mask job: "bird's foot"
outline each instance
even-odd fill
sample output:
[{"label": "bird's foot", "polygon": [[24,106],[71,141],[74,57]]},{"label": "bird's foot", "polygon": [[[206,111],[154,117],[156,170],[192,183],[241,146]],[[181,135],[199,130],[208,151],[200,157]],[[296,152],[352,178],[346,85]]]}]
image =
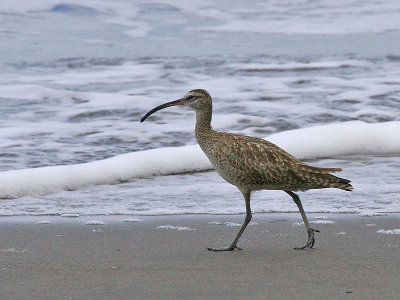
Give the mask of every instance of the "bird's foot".
[{"label": "bird's foot", "polygon": [[230,246],[226,248],[207,248],[208,251],[218,252],[223,251],[234,251],[235,249],[240,250],[241,250],[243,249],[236,246]]},{"label": "bird's foot", "polygon": [[302,250],[308,248],[313,248],[315,241],[314,232],[319,232],[321,231],[311,228],[310,229],[306,231],[308,231],[308,240],[304,246],[300,247],[293,248],[297,250]]}]

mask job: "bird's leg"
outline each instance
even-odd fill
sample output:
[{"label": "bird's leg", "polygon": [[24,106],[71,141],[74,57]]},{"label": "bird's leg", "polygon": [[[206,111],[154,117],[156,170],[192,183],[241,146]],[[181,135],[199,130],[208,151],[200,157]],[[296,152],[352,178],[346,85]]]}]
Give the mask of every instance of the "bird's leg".
[{"label": "bird's leg", "polygon": [[302,204],[298,195],[290,191],[284,191],[287,193],[291,196],[298,207],[302,217],[307,230],[308,236],[308,240],[304,246],[297,248],[293,248],[297,250],[302,250],[308,248],[312,248],[314,245],[315,241],[314,232],[318,232],[320,231],[312,228],[311,228],[303,208]]},{"label": "bird's leg", "polygon": [[241,248],[237,247],[237,243],[248,224],[252,218],[252,215],[250,205],[250,192],[242,192],[243,195],[245,199],[246,207],[246,214],[244,222],[235,238],[230,245],[226,248],[207,248],[207,250],[216,252],[223,251],[232,251],[236,249],[238,250],[242,250]]}]

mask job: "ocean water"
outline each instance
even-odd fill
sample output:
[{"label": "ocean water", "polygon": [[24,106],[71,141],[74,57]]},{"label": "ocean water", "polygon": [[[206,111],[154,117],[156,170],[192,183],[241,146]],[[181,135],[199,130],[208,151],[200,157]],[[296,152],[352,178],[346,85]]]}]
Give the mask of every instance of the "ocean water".
[{"label": "ocean water", "polygon": [[[364,1],[361,7],[358,1],[257,1],[249,5],[242,1],[103,1],[99,0],[58,2],[48,0],[16,1],[0,3],[0,215],[103,214],[152,215],[199,213],[242,213],[246,210],[240,192],[217,175],[196,144],[194,133],[194,113],[187,108],[175,107],[158,112],[143,123],[139,119],[154,106],[180,98],[192,88],[205,88],[214,98],[213,128],[220,130],[266,138],[313,165],[344,168],[340,176],[350,179],[355,189],[352,193],[335,190],[310,191],[300,194],[307,212],[331,212],[371,214],[400,211],[400,22],[398,1]],[[284,192],[263,190],[252,195],[253,212],[295,212],[298,208]]]}]

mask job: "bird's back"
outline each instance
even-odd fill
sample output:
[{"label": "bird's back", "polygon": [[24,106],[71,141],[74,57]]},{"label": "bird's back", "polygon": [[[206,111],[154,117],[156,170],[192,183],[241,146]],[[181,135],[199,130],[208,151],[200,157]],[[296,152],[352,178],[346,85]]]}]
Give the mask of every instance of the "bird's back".
[{"label": "bird's back", "polygon": [[198,142],[218,173],[227,181],[232,184],[237,186],[241,189],[254,190],[268,189],[275,190],[289,190],[291,191],[326,188],[337,188],[350,191],[352,187],[349,180],[343,179],[330,174],[334,172],[340,172],[341,168],[322,168],[310,166],[293,156],[274,144],[263,139],[235,134],[219,132],[212,130],[202,135],[197,135]]}]

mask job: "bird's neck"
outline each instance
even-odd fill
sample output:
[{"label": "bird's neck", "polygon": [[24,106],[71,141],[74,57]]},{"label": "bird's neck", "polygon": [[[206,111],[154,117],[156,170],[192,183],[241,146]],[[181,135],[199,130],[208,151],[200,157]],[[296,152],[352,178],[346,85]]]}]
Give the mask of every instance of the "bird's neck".
[{"label": "bird's neck", "polygon": [[212,111],[212,107],[209,107],[209,108],[197,111],[196,112],[196,123],[195,127],[196,137],[199,142],[199,144],[202,137],[203,137],[213,130],[211,126]]}]

